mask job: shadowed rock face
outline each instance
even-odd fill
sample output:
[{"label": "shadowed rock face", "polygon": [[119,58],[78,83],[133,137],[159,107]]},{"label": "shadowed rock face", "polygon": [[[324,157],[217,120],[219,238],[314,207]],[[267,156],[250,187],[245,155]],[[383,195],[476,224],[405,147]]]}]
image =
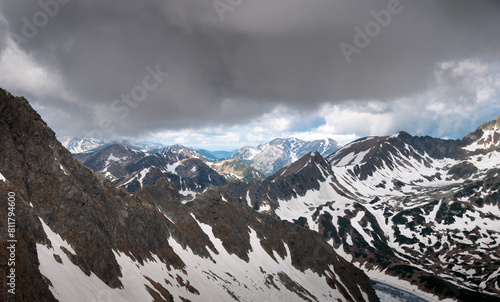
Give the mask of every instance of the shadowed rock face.
[{"label": "shadowed rock face", "polygon": [[[152,239],[153,231],[160,232],[165,226],[148,224],[144,217],[151,215],[138,201],[122,191],[115,189],[111,183],[100,179],[88,169],[82,166],[56,139],[53,133],[24,99],[12,97],[2,89],[0,106],[1,120],[1,172],[8,181],[1,183],[3,197],[9,189],[15,192],[18,198],[17,202],[19,234],[25,244],[29,244],[30,250],[19,249],[20,261],[31,268],[31,272],[20,272],[19,276],[33,281],[41,286],[20,287],[22,292],[45,295],[47,287],[41,275],[37,271],[37,261],[21,261],[24,257],[31,259],[36,258],[35,243],[48,244],[37,216],[69,242],[78,255],[72,260],[87,273],[92,272],[112,288],[120,287],[121,272],[111,249],[128,251],[139,259],[146,257],[147,253],[154,252],[167,242],[160,239]],[[138,235],[146,228],[151,230],[147,237]],[[148,246],[148,241],[157,241],[156,247]],[[176,266],[182,265],[180,259],[175,259]],[[134,238],[134,242],[127,242],[124,238]]]},{"label": "shadowed rock face", "polygon": [[[72,288],[61,288],[57,278],[50,272],[59,272],[64,279],[65,272],[62,268],[77,269],[72,273],[81,275],[81,283],[97,285],[112,298],[123,290],[133,294],[142,290],[156,300],[179,301],[184,300],[201,301],[208,295],[218,294],[223,301],[246,295],[250,286],[263,281],[264,290],[286,295],[294,300],[322,300],[326,298],[311,290],[312,287],[338,296],[347,301],[363,301],[363,294],[371,301],[378,301],[366,275],[338,256],[319,234],[288,222],[282,221],[226,201],[223,192],[214,188],[184,206],[180,201],[181,195],[174,185],[162,178],[153,186],[131,194],[116,188],[111,182],[104,180],[82,165],[58,142],[53,133],[24,99],[15,97],[0,89],[0,172],[6,181],[0,180],[0,196],[5,197],[9,191],[16,193],[17,285],[16,301],[53,301]],[[209,266],[213,261],[221,264],[232,259],[260,273],[248,276],[251,280],[230,278],[241,273],[237,267],[224,271],[210,271],[202,266],[193,267],[194,260]],[[53,265],[49,271],[42,272],[46,264],[40,254],[44,250],[53,251]],[[319,278],[312,286],[299,277],[307,271],[315,272],[307,278]],[[274,273],[265,264],[268,257],[273,265],[282,265]],[[50,232],[54,232],[66,242],[61,247]],[[131,291],[130,279],[141,285]],[[5,243],[1,243],[2,256],[7,257]],[[1,272],[7,272],[6,262],[1,261]],[[282,261],[288,256],[292,264],[284,266]],[[6,207],[1,207],[0,215],[6,218]],[[160,277],[146,273],[152,271],[162,272]],[[255,253],[260,247],[265,251],[256,258]],[[140,274],[136,271],[148,266],[148,270]],[[251,241],[254,233],[260,244]],[[228,254],[224,260],[218,256],[224,253]],[[72,285],[77,289],[80,281]],[[217,246],[219,239],[223,247]],[[210,266],[214,270],[219,266]]]}]

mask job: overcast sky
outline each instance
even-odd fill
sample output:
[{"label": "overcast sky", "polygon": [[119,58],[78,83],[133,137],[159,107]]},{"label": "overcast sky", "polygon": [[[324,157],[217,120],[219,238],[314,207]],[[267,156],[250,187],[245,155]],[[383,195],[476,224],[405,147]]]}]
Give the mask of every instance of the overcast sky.
[{"label": "overcast sky", "polygon": [[461,138],[482,123],[500,116],[500,1],[438,0],[359,0],[147,0],[143,1],[121,0],[60,0],[16,1],[0,0],[0,86],[29,100],[58,135],[150,138],[168,144],[178,143],[211,149],[228,149],[265,142],[275,137],[293,136],[308,139],[331,137],[343,142],[367,135],[385,135],[404,130],[412,134],[452,138]]}]

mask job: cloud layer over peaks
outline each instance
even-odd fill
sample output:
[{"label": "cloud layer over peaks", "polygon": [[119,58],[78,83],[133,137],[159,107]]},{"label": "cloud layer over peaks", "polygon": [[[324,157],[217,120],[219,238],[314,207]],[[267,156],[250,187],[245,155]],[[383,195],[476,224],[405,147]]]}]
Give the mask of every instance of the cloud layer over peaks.
[{"label": "cloud layer over peaks", "polygon": [[[457,125],[457,120],[474,111],[478,119],[490,118],[483,108],[497,108],[500,37],[497,32],[500,27],[500,3],[496,1],[467,1],[463,0],[421,1],[400,0],[352,1],[254,0],[228,1],[170,0],[122,1],[43,0],[37,1],[0,1],[0,85],[16,93],[31,97],[39,110],[57,132],[68,135],[83,135],[95,128],[109,136],[145,136],[162,132],[189,131],[227,127],[246,130],[267,126],[255,124],[266,116],[274,121],[275,130],[283,133],[325,131],[330,135],[355,134],[359,136],[401,130],[417,133],[433,132],[442,136],[453,136],[463,130],[446,130]],[[343,42],[357,48],[347,60],[340,46]],[[359,47],[359,29],[366,35],[363,47]],[[280,107],[290,111],[287,116],[271,117],[281,111]],[[362,120],[370,124],[363,127],[349,120]],[[398,13],[385,14],[391,6],[398,8]],[[301,122],[310,125],[310,129],[300,129]]]}]

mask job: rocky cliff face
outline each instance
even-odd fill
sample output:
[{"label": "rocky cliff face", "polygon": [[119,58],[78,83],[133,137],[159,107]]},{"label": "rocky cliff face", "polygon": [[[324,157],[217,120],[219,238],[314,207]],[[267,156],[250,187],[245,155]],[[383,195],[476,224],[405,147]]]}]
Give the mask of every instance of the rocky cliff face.
[{"label": "rocky cliff face", "polygon": [[[256,301],[269,299],[287,301],[378,301],[366,275],[338,256],[330,245],[326,244],[319,234],[288,222],[282,221],[226,201],[224,193],[217,189],[211,189],[186,205],[181,202],[181,196],[176,187],[164,179],[132,195],[116,188],[110,181],[104,180],[82,165],[57,141],[54,134],[24,99],[15,97],[0,89],[0,195],[4,201],[9,192],[14,192],[16,199],[15,213],[16,221],[16,294],[10,296],[2,290],[3,300],[28,301],[145,301],[204,301],[209,297],[223,301]],[[1,261],[2,278],[8,270],[7,262]],[[6,243],[1,242],[2,257],[7,258]],[[1,206],[0,215],[7,218],[7,206]]]}]

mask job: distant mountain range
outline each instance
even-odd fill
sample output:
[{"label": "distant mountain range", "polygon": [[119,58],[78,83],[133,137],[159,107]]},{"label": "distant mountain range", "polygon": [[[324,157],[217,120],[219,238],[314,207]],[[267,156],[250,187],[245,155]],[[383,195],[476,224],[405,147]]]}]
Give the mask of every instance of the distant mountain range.
[{"label": "distant mountain range", "polygon": [[[148,150],[130,142],[103,144],[94,150],[75,154],[76,158],[100,175],[106,177],[119,187],[123,187],[129,192],[134,192],[144,187],[154,185],[160,178],[165,178],[176,186],[185,200],[190,200],[210,186],[222,186],[232,181],[242,181],[263,180],[266,176],[253,166],[259,167],[268,171],[284,167],[300,156],[312,150],[325,153],[336,150],[338,143],[331,139],[320,141],[307,142],[292,138],[287,139],[277,139],[253,149],[246,147],[233,154],[230,159],[220,159],[208,151],[177,145]],[[239,158],[251,149],[254,155],[252,160],[247,157]],[[79,146],[88,140],[84,139]]]},{"label": "distant mountain range", "polygon": [[95,151],[112,144],[120,144],[136,150],[145,152],[146,151],[158,149],[163,147],[163,144],[147,141],[134,141],[122,139],[118,140],[100,140],[90,137],[73,137],[63,136],[58,138],[58,139],[66,149],[67,148],[73,154],[81,153],[85,153]]},{"label": "distant mountain range", "polygon": [[203,149],[199,149],[180,145],[164,146],[158,143],[144,142],[131,142],[127,140],[115,141],[100,141],[92,138],[84,137],[77,137],[73,138],[63,137],[59,138],[64,146],[74,154],[87,153],[95,152],[107,146],[114,144],[118,144],[139,151],[147,153],[177,153],[181,151],[191,157],[197,158],[207,162],[215,162],[230,158],[240,160],[257,170],[265,176],[269,176],[284,167],[290,164],[309,152],[318,152],[324,156],[331,154],[344,145],[332,139],[328,139],[311,141],[306,141],[294,138],[278,138],[273,140],[268,143],[253,147],[246,146],[240,149],[231,152],[227,151],[210,151]]},{"label": "distant mountain range", "polygon": [[262,144],[256,147],[243,147],[231,156],[231,158],[237,158],[247,163],[267,176],[270,176],[282,168],[289,165],[308,153],[313,152],[319,152],[321,155],[326,156],[332,154],[344,145],[332,139],[317,140],[311,141],[305,141],[294,138],[277,138],[265,144]]},{"label": "distant mountain range", "polygon": [[98,174],[110,180],[119,187],[123,187],[129,192],[134,192],[144,187],[156,184],[160,178],[165,178],[179,190],[184,199],[190,200],[210,186],[221,186],[227,183],[226,179],[207,165],[206,157],[195,149],[174,146],[155,150],[151,152],[144,152],[135,150],[130,147],[119,144],[112,144],[98,150],[85,153],[75,154],[75,157]]},{"label": "distant mountain range", "polygon": [[[198,194],[206,190],[210,185],[217,186],[222,186],[231,181],[242,181],[263,180],[266,176],[261,170],[270,172],[290,164],[300,156],[312,151],[316,151],[326,155],[338,149],[339,143],[331,139],[308,142],[292,138],[274,140],[269,143],[261,145],[255,148],[245,147],[232,154],[221,152],[215,152],[178,145],[167,146],[158,148],[156,144],[132,143],[128,141],[100,142],[90,138],[66,139],[63,143],[77,151],[83,150],[88,147],[85,152],[75,153],[75,157],[85,165],[114,183],[130,192],[135,192],[141,188],[155,184],[162,177],[172,182],[186,199],[192,199]],[[251,159],[246,153],[252,152]],[[221,158],[222,155],[229,158]]]},{"label": "distant mountain range", "polygon": [[67,149],[72,153],[83,153],[91,151],[96,150],[101,147],[106,146],[112,142],[99,140],[89,137],[58,137],[58,139],[66,149]]}]

